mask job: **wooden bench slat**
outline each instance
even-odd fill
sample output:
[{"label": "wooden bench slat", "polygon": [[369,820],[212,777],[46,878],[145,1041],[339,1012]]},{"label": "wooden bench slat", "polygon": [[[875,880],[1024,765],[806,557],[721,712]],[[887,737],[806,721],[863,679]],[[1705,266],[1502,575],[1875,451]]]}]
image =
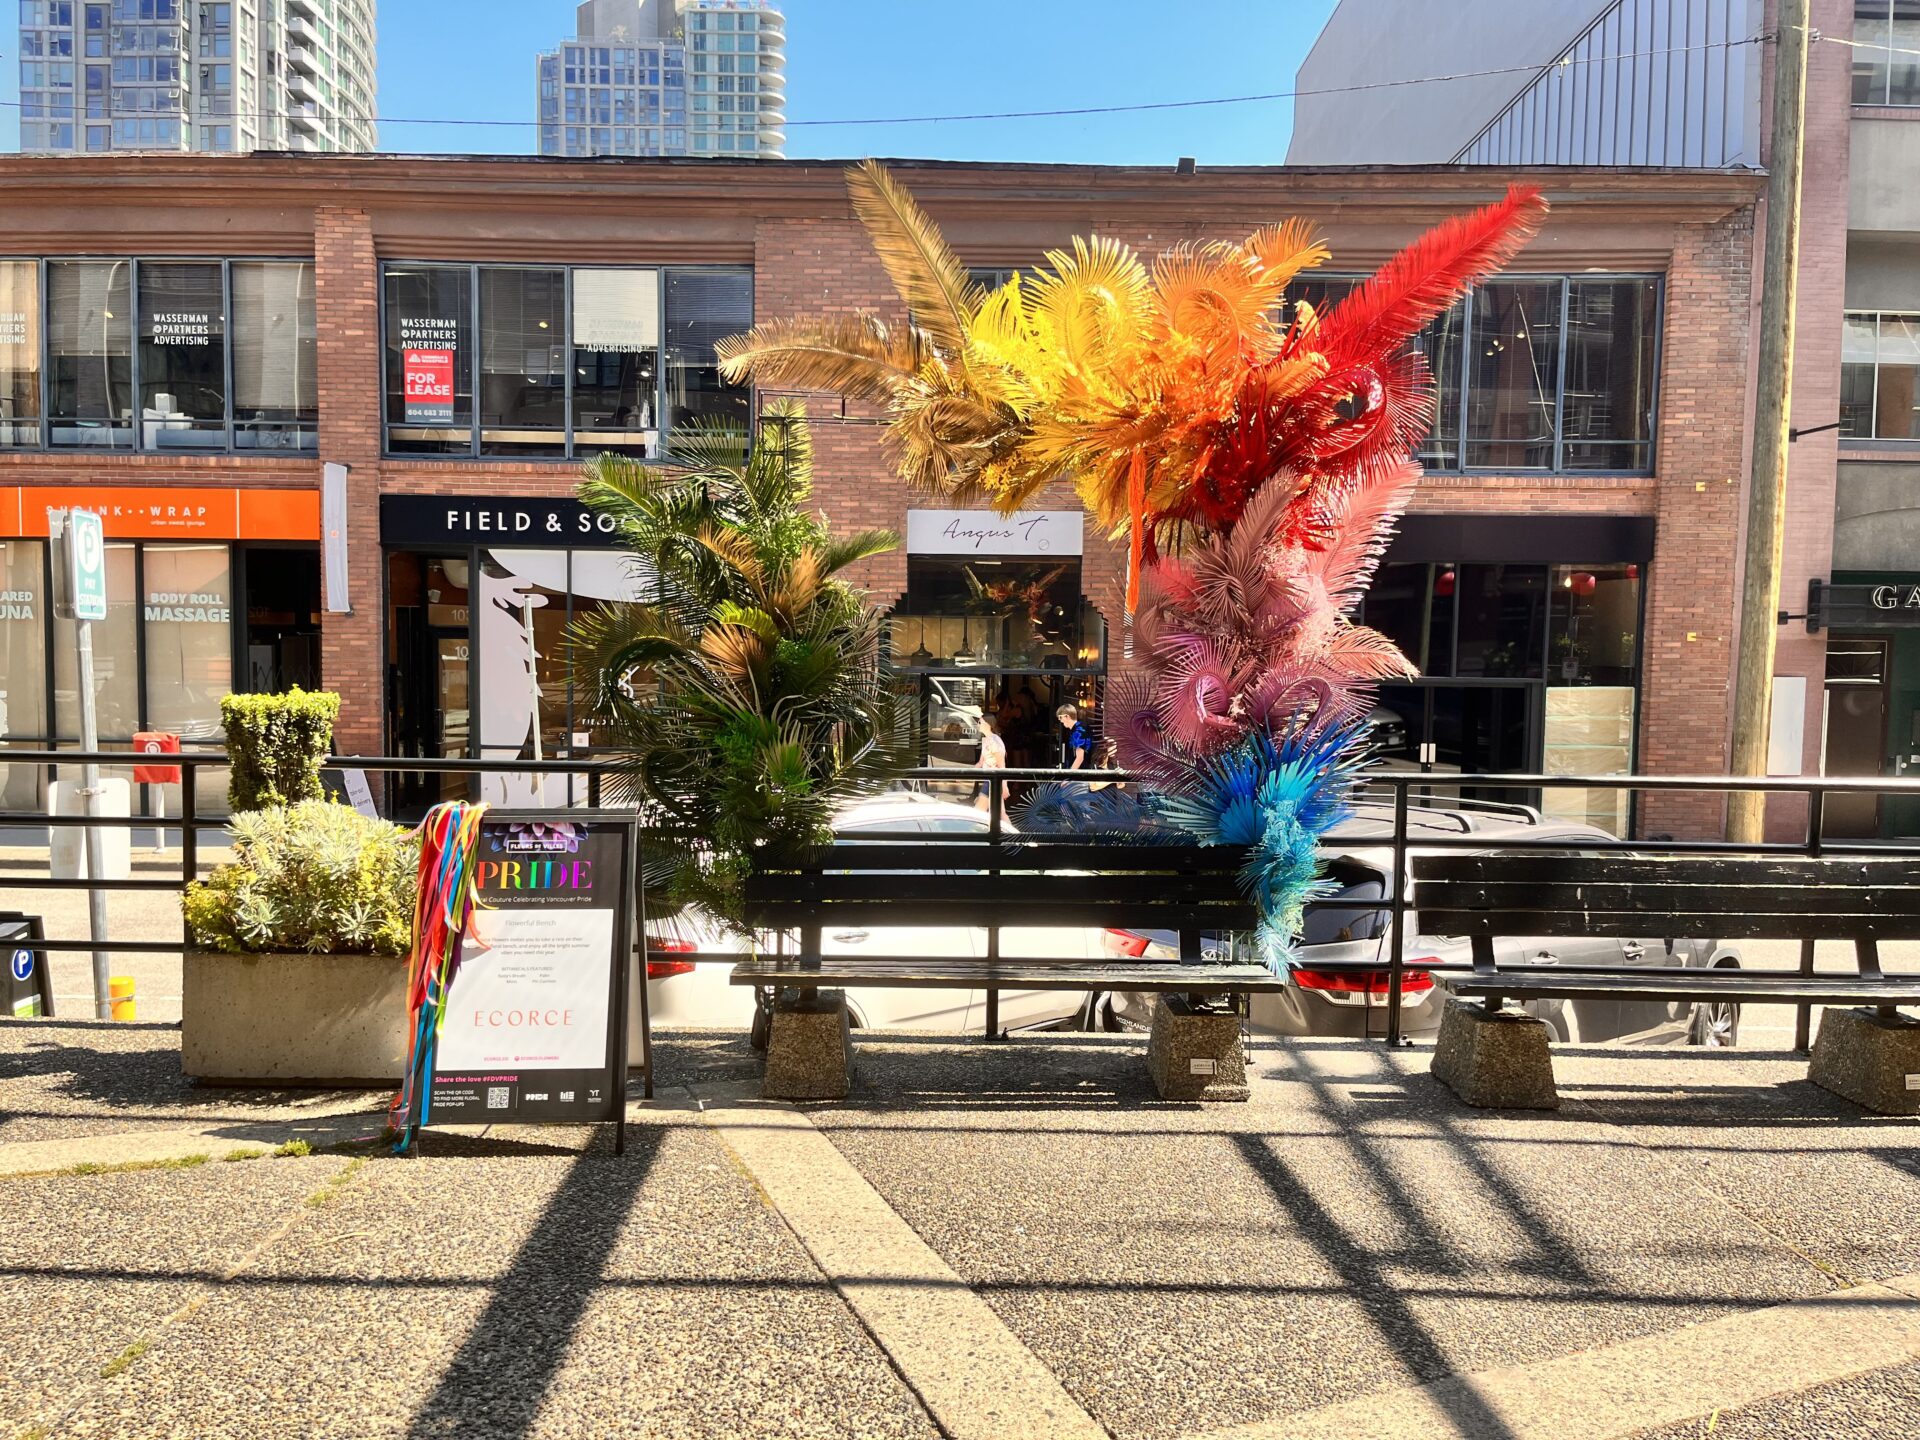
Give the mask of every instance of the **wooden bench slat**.
[{"label": "wooden bench slat", "polygon": [[1579,910],[1453,909],[1415,905],[1421,934],[1438,936],[1537,937],[1544,938],[1594,936],[1625,938],[1684,934],[1696,931],[1720,939],[1920,939],[1920,916],[1867,914],[1751,913],[1710,915],[1696,918],[1705,923],[1691,924],[1696,917],[1653,909],[1630,913],[1593,913]]},{"label": "wooden bench slat", "polygon": [[1911,857],[1810,857],[1718,856],[1554,851],[1454,852],[1434,853],[1415,856],[1415,873],[1421,882],[1490,881],[1517,883],[1603,883],[1611,881],[1657,884],[1766,884],[1797,887],[1913,885],[1916,867]]},{"label": "wooden bench slat", "polygon": [[825,905],[809,901],[746,905],[746,920],[756,928],[787,929],[810,925],[832,925],[984,928],[991,925],[1054,928],[1202,929],[1220,932],[1253,929],[1258,916],[1244,901],[1233,904],[1170,903],[1145,897],[1132,902],[1040,903],[1020,906],[963,901],[926,901],[904,895],[869,901],[848,901]]},{"label": "wooden bench slat", "polygon": [[1920,976],[1889,976],[1878,979],[1840,974],[1756,973],[1732,969],[1700,970],[1683,975],[1634,972],[1611,974],[1537,972],[1506,969],[1491,975],[1439,974],[1434,977],[1448,991],[1460,996],[1501,996],[1612,1000],[1650,997],[1679,1000],[1727,1000],[1834,1005],[1908,1005],[1920,1003]]},{"label": "wooden bench slat", "polygon": [[1859,915],[1920,916],[1920,890],[1911,867],[1901,878],[1904,883],[1859,887],[1837,884],[1800,887],[1743,883],[1683,884],[1631,881],[1548,881],[1499,878],[1446,881],[1419,880],[1410,894],[1413,908],[1533,911],[1559,911],[1574,915],[1653,914],[1690,917],[1753,914],[1800,913],[1840,916]]},{"label": "wooden bench slat", "polygon": [[829,872],[816,874],[774,874],[754,876],[745,893],[748,905],[763,905],[812,901],[835,903],[890,899],[905,904],[928,900],[972,900],[984,905],[1070,903],[1136,899],[1148,895],[1171,902],[1215,904],[1245,904],[1236,877],[1045,874],[932,873],[915,875]]},{"label": "wooden bench slat", "polygon": [[1260,964],[1194,964],[1002,960],[994,962],[915,957],[788,957],[743,960],[732,969],[731,984],[848,987],[864,986],[1022,990],[1122,990],[1152,992],[1244,993],[1282,990],[1287,983]]},{"label": "wooden bench slat", "polygon": [[841,843],[813,852],[797,863],[783,866],[765,865],[758,873],[804,873],[822,870],[908,871],[994,869],[1005,871],[1087,870],[1103,873],[1146,873],[1238,874],[1246,859],[1243,847],[1211,847],[1045,842],[1028,844],[945,838],[935,835],[922,842],[889,841]]}]

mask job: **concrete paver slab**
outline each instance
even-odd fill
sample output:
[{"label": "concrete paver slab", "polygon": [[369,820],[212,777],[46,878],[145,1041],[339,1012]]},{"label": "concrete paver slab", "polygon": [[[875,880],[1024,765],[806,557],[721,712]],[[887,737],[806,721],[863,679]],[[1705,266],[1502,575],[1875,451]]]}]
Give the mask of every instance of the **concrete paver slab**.
[{"label": "concrete paver slab", "polygon": [[1501,1115],[1467,1109],[1424,1073],[1426,1057],[1331,1043],[1256,1046],[1249,1058],[1259,1082],[1248,1106],[1172,1107],[1150,1102],[1136,1042],[1104,1046],[1074,1036],[1069,1044],[1029,1038],[1007,1048],[867,1040],[861,1057],[865,1088],[851,1104],[807,1112],[869,1181],[1117,1437],[1167,1436],[1291,1412],[1457,1372],[1524,1363],[1831,1289],[1830,1276],[1703,1191],[1676,1182],[1667,1163],[1593,1115]]},{"label": "concrete paver slab", "polygon": [[696,1437],[853,1435],[928,1440],[936,1433],[921,1408],[785,1228],[700,1126],[664,1116],[631,1127],[627,1155],[613,1158],[607,1133],[519,1128],[482,1139],[428,1132],[423,1159],[372,1158],[321,1208],[114,1381],[104,1382],[56,1435],[112,1438],[132,1433],[230,1437],[556,1437],[599,1435]]},{"label": "concrete paver slab", "polygon": [[0,1185],[0,1412],[10,1436],[65,1404],[129,1347],[159,1334],[168,1316],[207,1292],[217,1277],[241,1261],[349,1161],[317,1156],[208,1164],[190,1169],[8,1180]]},{"label": "concrete paver slab", "polygon": [[1867,1285],[1520,1367],[1449,1377],[1433,1384],[1363,1398],[1300,1415],[1208,1432],[1204,1440],[1465,1440],[1624,1440],[1653,1424],[1679,1423],[1717,1410],[1807,1389],[1844,1376],[1902,1366],[1920,1351],[1920,1307],[1914,1295],[1883,1286]]}]

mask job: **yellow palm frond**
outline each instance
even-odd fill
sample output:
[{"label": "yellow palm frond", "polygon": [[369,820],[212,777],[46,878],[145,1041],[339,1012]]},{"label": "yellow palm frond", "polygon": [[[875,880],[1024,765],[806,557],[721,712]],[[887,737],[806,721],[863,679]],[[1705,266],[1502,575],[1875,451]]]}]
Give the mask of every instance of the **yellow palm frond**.
[{"label": "yellow palm frond", "polygon": [[756,596],[764,596],[767,589],[767,578],[764,568],[755,552],[751,539],[739,531],[709,525],[702,528],[697,537],[702,546],[729,567]]},{"label": "yellow palm frond", "polygon": [[956,357],[963,353],[967,323],[982,297],[939,230],[883,166],[871,159],[846,172],[853,211],[866,229],[884,268],[917,322],[945,352]]},{"label": "yellow palm frond", "polygon": [[731,384],[751,379],[760,385],[835,392],[854,398],[885,401],[913,377],[923,362],[927,347],[911,329],[891,327],[869,315],[849,317],[783,318],[758,325],[746,333],[721,340],[715,347],[723,377]]},{"label": "yellow palm frond", "polygon": [[808,547],[801,550],[787,566],[770,596],[769,605],[774,614],[789,623],[806,612],[815,602],[826,573],[824,558],[818,550]]},{"label": "yellow palm frond", "polygon": [[1330,258],[1331,253],[1325,243],[1314,236],[1307,222],[1295,218],[1257,230],[1240,245],[1261,269],[1276,277],[1282,287],[1303,271],[1321,266]]}]

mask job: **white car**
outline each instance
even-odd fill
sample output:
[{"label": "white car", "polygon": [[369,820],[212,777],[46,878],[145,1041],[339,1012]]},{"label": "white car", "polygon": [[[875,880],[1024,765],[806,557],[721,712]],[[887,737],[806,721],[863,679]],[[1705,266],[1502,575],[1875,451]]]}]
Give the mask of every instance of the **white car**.
[{"label": "white car", "polygon": [[[693,962],[675,957],[694,951],[746,954],[747,942],[697,911],[648,927],[648,991],[652,1022],[659,1026],[749,1028],[755,1013],[754,987],[730,984],[730,962]],[[926,1030],[953,1034],[985,1033],[985,990],[879,987],[849,989],[847,999],[852,1024],[860,1028]],[[982,834],[988,829],[988,815],[968,805],[903,790],[850,804],[835,820],[835,835],[844,842],[887,833]],[[986,929],[954,926],[890,926],[823,931],[820,944],[827,955],[872,954],[937,957],[986,956]],[[999,932],[1002,957],[1105,961],[1109,955],[1105,932],[1094,929],[1051,927],[1007,927]],[[1088,1009],[1085,991],[1001,991],[1000,1025],[1013,1029],[1076,1023]],[[637,1006],[629,1039],[635,1055],[639,1041]],[[773,937],[762,936],[759,943],[771,950]]]}]

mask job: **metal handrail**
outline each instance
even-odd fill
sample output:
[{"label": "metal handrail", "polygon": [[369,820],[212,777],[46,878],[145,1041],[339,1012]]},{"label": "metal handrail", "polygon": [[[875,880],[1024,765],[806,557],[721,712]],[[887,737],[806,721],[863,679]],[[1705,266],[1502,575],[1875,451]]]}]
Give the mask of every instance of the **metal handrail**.
[{"label": "metal handrail", "polygon": [[[1380,900],[1366,908],[1390,912],[1387,1042],[1400,1044],[1406,963],[1407,861],[1411,848],[1430,850],[1680,853],[1745,856],[1920,856],[1920,844],[1898,841],[1834,840],[1823,835],[1825,802],[1829,794],[1920,795],[1920,779],[1873,777],[1466,774],[1397,770],[1364,771],[1363,784],[1392,791],[1392,822],[1386,834],[1335,828],[1323,840],[1359,849],[1391,849],[1394,879]],[[1682,793],[1753,791],[1808,797],[1806,822],[1796,840],[1749,842],[1661,839],[1582,841],[1564,836],[1410,833],[1409,822],[1418,802],[1444,799],[1412,792],[1437,785],[1451,789],[1574,789]],[[178,875],[106,880],[0,875],[0,888],[179,891],[199,877],[199,834],[226,825],[224,818],[199,816],[194,784],[182,784],[179,816],[86,817],[0,811],[0,834],[9,828],[96,826],[103,828],[174,827],[182,833]],[[867,836],[990,849],[1008,839],[1008,785],[1038,782],[1138,782],[1139,777],[1124,770],[1000,769],[926,765],[902,772],[897,779],[987,786],[988,824],[978,835],[955,833],[932,837],[921,831],[865,832]],[[330,755],[321,769],[400,773],[581,775],[589,782],[587,806],[598,806],[601,777],[619,768],[618,751],[577,751],[569,759]],[[201,750],[157,756],[142,751],[0,750],[0,764],[166,766],[190,772],[229,764],[225,750]],[[130,953],[180,953],[185,944],[161,941],[68,941],[48,939],[33,942],[49,952],[109,948]],[[1458,814],[1488,817],[1530,807],[1455,799]],[[1098,837],[1020,835],[1021,845],[1100,844]],[[1338,962],[1315,968],[1378,971],[1378,963]],[[1354,902],[1318,898],[1308,908],[1356,909]],[[1810,1009],[1802,1004],[1796,1043],[1805,1049]],[[1813,973],[1813,942],[1802,941],[1801,973]],[[1421,963],[1422,972],[1457,968],[1449,965]],[[997,952],[997,927],[989,927],[990,953]]]}]

